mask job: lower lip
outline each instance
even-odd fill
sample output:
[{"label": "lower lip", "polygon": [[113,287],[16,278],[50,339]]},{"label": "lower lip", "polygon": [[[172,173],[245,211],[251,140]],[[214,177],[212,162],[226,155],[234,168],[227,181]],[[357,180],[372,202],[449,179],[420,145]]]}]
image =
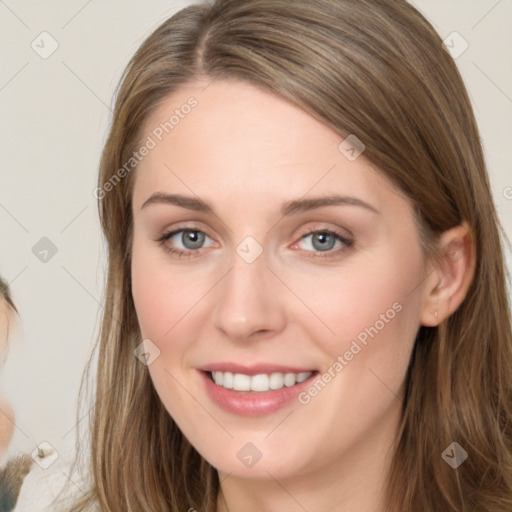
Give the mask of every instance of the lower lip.
[{"label": "lower lip", "polygon": [[267,415],[275,412],[284,407],[296,398],[298,394],[307,388],[318,373],[314,372],[309,378],[302,382],[290,387],[286,387],[276,390],[271,390],[264,392],[246,392],[230,390],[215,384],[209,377],[207,372],[199,371],[203,380],[207,393],[214,403],[226,411],[238,415],[251,417]]}]

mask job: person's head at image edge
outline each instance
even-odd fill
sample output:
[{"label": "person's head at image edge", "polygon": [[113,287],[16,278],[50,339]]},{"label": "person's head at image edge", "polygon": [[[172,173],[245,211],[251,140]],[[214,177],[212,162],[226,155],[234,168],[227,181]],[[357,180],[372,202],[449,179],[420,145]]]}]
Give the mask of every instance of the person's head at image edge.
[{"label": "person's head at image edge", "polygon": [[[16,308],[12,299],[9,287],[0,275],[0,372],[7,356],[8,349],[9,333],[12,329],[17,312]],[[14,432],[14,425],[13,421],[14,413],[9,403],[0,390],[0,469],[5,462],[10,442]]]},{"label": "person's head at image edge", "polygon": [[[101,510],[288,510],[471,511],[504,512],[512,509],[511,396],[512,341],[500,231],[471,104],[457,68],[437,33],[418,11],[406,2],[373,0],[253,1],[218,0],[214,3],[190,6],[163,23],[141,46],[126,69],[118,91],[111,129],[102,155],[98,188],[100,215],[109,250],[109,272],[99,352],[97,395],[92,434],[92,487],[74,511],[96,501]],[[268,410],[258,401],[235,403],[233,392],[207,378],[211,364],[228,361],[244,366],[268,362],[316,372],[298,385],[302,396]],[[335,195],[351,196],[345,203],[306,210],[303,205],[280,212],[281,203]],[[148,338],[160,355],[147,367],[133,353]],[[263,250],[250,264],[242,255],[259,247]],[[262,456],[254,465],[243,463],[244,456]],[[180,207],[170,193],[189,197]],[[201,200],[212,206],[215,213],[199,210]],[[330,239],[336,247],[323,250]]]}]

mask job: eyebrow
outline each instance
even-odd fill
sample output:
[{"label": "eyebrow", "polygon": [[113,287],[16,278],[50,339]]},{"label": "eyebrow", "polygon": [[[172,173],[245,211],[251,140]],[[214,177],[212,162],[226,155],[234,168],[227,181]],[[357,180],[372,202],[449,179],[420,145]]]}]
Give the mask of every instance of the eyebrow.
[{"label": "eyebrow", "polygon": [[[324,207],[336,205],[348,205],[362,207],[376,214],[381,214],[378,210],[368,203],[356,197],[335,195],[287,201],[281,205],[280,212],[282,216],[286,216]],[[152,204],[165,204],[174,205],[198,212],[214,214],[213,208],[206,202],[198,198],[186,196],[178,194],[168,194],[160,192],[156,192],[149,197],[142,205],[141,210]]]}]

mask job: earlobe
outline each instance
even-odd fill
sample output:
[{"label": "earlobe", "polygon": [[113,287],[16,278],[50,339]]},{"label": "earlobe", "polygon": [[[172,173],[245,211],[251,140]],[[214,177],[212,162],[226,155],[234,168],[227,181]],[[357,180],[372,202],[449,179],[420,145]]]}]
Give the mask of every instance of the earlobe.
[{"label": "earlobe", "polygon": [[445,232],[440,236],[438,244],[438,256],[433,263],[434,268],[426,282],[426,294],[420,318],[421,325],[434,327],[438,325],[449,317],[463,302],[473,278],[475,263],[475,249],[473,236],[469,224],[465,222]]}]

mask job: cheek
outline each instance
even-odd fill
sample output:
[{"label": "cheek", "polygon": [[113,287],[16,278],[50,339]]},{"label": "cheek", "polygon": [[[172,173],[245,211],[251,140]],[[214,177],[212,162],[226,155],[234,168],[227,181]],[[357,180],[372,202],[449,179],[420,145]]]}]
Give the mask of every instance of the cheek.
[{"label": "cheek", "polygon": [[310,310],[316,315],[313,321],[317,339],[321,340],[324,348],[333,358],[351,348],[352,341],[357,341],[362,348],[369,347],[371,341],[380,340],[379,349],[386,339],[386,349],[395,346],[399,348],[412,337],[419,324],[419,315],[420,301],[419,290],[423,275],[423,264],[421,254],[416,248],[410,248],[408,254],[404,254],[390,245],[369,257],[356,257],[328,273],[304,273],[305,277],[298,281],[295,290],[300,297],[304,297]]},{"label": "cheek", "polygon": [[199,305],[207,293],[210,283],[206,274],[202,275],[192,268],[178,265],[169,263],[168,256],[163,249],[156,250],[148,245],[144,240],[138,241],[135,235],[132,256],[132,269],[131,273],[133,298],[139,324],[143,338],[148,338],[157,345],[168,363],[173,364],[173,361],[178,361],[188,346],[189,340],[196,337],[192,331],[199,327],[199,323],[194,321],[200,309]]},{"label": "cheek", "polygon": [[[343,421],[332,411],[330,421],[341,429],[349,425],[358,433],[362,425],[371,426],[401,394],[419,322],[421,302],[421,284],[423,277],[423,259],[420,251],[414,247],[405,254],[390,245],[371,258],[358,258],[327,276],[317,275],[314,284],[309,278],[302,281],[298,292],[308,299],[308,304],[322,321],[315,318],[309,326],[326,357],[320,373],[326,390],[320,392],[312,387],[301,398],[303,404],[316,401],[315,407],[328,408],[331,403],[344,404]],[[317,389],[325,389],[322,383]]]},{"label": "cheek", "polygon": [[132,293],[138,321],[143,339],[148,339],[157,346],[160,352],[158,357],[149,365],[148,369],[156,391],[167,410],[177,423],[189,433],[195,431],[195,425],[187,420],[201,412],[194,408],[195,404],[179,383],[183,381],[183,367],[188,346],[187,339],[191,338],[181,334],[187,325],[187,313],[194,298],[187,295],[194,295],[190,287],[185,286],[186,277],[175,271],[171,272],[169,265],[165,261],[165,253],[160,255],[143,244],[138,244],[135,236],[132,257]]},{"label": "cheek", "polygon": [[172,304],[169,304],[169,297],[166,293],[166,284],[164,279],[157,280],[154,275],[155,269],[147,266],[144,261],[144,258],[134,258],[132,265],[132,293],[137,316],[143,337],[148,338],[155,342],[165,333],[167,321],[165,313],[166,309],[172,311]]},{"label": "cheek", "polygon": [[142,336],[149,339],[162,349],[161,341],[172,327],[176,309],[179,303],[175,289],[180,283],[172,283],[162,261],[155,257],[155,251],[139,240],[135,233],[132,255],[132,263],[131,274],[133,299]]},{"label": "cheek", "polygon": [[[309,387],[298,399],[306,410],[314,411],[326,418],[323,424],[309,430],[306,436],[322,436],[331,442],[318,448],[327,460],[343,450],[347,439],[355,442],[381,421],[387,410],[398,406],[419,322],[419,313],[421,302],[422,261],[421,254],[413,249],[400,258],[392,248],[371,261],[361,259],[337,272],[335,277],[317,279],[315,288],[310,281],[303,280],[301,293],[307,293],[308,304],[334,333],[330,333],[322,323],[316,321],[315,328],[316,339],[325,354],[325,366],[321,368],[320,383]],[[348,433],[345,441],[337,432]],[[340,404],[340,409],[333,408],[331,404]]]}]

